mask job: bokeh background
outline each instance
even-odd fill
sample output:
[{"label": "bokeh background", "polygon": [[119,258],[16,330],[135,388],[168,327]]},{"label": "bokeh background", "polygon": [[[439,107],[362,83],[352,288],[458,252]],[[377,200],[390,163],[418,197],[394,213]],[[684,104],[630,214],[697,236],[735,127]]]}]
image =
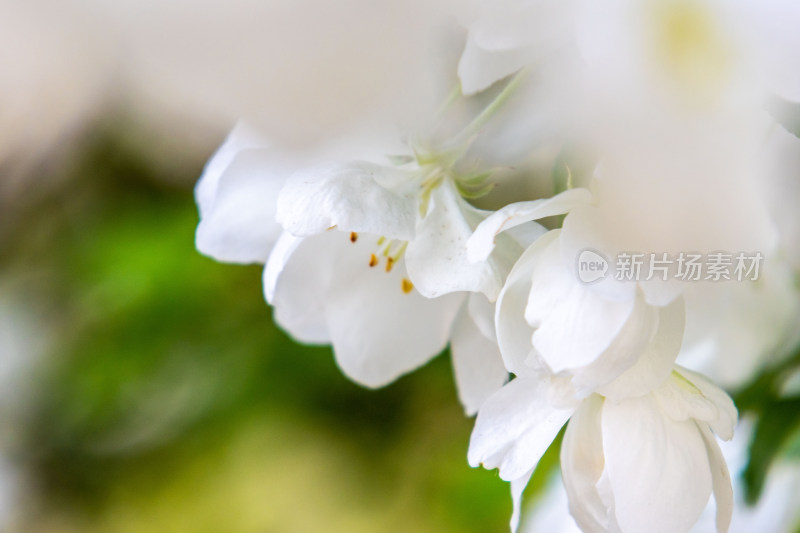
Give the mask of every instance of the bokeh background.
[{"label": "bokeh background", "polygon": [[[235,533],[372,532],[504,532],[512,509],[508,487],[494,472],[468,468],[466,454],[472,424],[457,401],[448,353],[384,389],[370,392],[346,380],[336,367],[329,348],[300,346],[275,327],[262,295],[260,267],[219,264],[197,253],[194,246],[197,213],[192,191],[204,165],[238,118],[247,117],[279,145],[306,149],[352,129],[382,130],[429,115],[455,84],[457,59],[466,37],[453,7],[443,0],[229,0],[0,0],[0,531],[42,533],[230,532]],[[800,366],[800,352],[779,369],[769,371],[736,396],[741,408],[769,422],[758,426],[748,483],[756,496],[776,455],[800,457],[800,398],[776,394],[775,383]],[[557,468],[557,439],[525,492],[529,505],[539,498]]]}]

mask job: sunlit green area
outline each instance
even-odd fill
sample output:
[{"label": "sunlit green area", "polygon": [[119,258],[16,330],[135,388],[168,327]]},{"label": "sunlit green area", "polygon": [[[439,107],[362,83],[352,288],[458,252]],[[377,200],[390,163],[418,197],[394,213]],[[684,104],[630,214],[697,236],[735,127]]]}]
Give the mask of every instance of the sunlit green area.
[{"label": "sunlit green area", "polygon": [[[160,174],[145,156],[110,132],[100,135],[59,185],[39,195],[20,215],[18,227],[2,251],[5,272],[12,274],[28,306],[37,312],[48,348],[32,370],[30,395],[10,447],[15,462],[22,467],[25,483],[19,531],[132,533],[137,532],[475,532],[506,531],[511,508],[508,486],[493,472],[468,467],[466,453],[472,424],[457,402],[448,354],[384,390],[369,391],[350,382],[337,370],[329,347],[300,346],[276,328],[262,296],[260,267],[219,264],[196,253],[193,240],[197,217],[191,186],[202,169],[203,158],[179,176]],[[533,496],[546,478],[543,473],[528,488]],[[552,468],[556,455],[551,451],[541,470]]]}]

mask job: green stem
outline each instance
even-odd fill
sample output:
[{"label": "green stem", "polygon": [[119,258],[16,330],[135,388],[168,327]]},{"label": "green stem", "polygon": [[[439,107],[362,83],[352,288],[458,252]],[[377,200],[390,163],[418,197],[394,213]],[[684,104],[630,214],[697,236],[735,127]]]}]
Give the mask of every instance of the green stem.
[{"label": "green stem", "polygon": [[503,89],[488,106],[463,129],[454,139],[454,144],[457,146],[467,143],[485,124],[507,101],[521,83],[527,74],[527,69],[522,69],[509,81]]},{"label": "green stem", "polygon": [[453,88],[445,100],[434,114],[434,118],[439,119],[457,100],[461,95],[461,86],[458,82]]}]

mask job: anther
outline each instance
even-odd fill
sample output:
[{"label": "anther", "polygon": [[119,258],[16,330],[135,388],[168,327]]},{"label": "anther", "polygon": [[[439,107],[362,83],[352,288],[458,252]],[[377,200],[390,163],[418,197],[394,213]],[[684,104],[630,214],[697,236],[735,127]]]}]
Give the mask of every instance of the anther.
[{"label": "anther", "polygon": [[401,284],[402,289],[405,294],[408,294],[413,290],[414,286],[412,282],[408,279],[407,278],[403,278]]},{"label": "anther", "polygon": [[385,270],[387,273],[391,271],[394,263],[394,259],[391,257],[389,257],[388,256]]},{"label": "anther", "polygon": [[350,240],[353,244],[354,243],[356,242],[358,238],[358,234],[355,232],[351,232],[350,235]]},{"label": "anther", "polygon": [[377,256],[373,253],[372,255],[371,253],[369,264],[370,267],[374,267],[378,264],[378,260]]}]

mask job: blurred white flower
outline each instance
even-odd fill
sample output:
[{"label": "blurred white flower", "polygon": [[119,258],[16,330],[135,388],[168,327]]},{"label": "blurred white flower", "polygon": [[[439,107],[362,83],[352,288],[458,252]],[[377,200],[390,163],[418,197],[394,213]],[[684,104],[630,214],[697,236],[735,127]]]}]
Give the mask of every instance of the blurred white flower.
[{"label": "blurred white flower", "polygon": [[763,370],[780,362],[791,355],[800,338],[800,295],[795,272],[779,255],[765,257],[761,276],[758,282],[723,284],[707,283],[685,292],[687,315],[686,337],[678,363],[707,375],[716,383],[730,390],[737,390],[745,385]]},{"label": "blurred white flower", "polygon": [[528,1],[510,0],[495,1],[473,1],[468,3],[469,7],[462,16],[462,23],[468,30],[467,41],[459,63],[458,72],[464,94],[470,94],[484,90],[497,81],[527,66],[550,60],[560,47],[567,45],[573,37],[572,25],[576,3],[572,0],[532,0]]},{"label": "blurred white flower", "polygon": [[118,55],[122,97],[151,124],[160,124],[175,132],[175,124],[196,124],[219,128],[246,117],[276,143],[302,145],[324,141],[367,121],[374,127],[392,127],[396,121],[423,119],[431,110],[423,107],[424,102],[435,102],[445,95],[455,81],[455,68],[449,76],[443,62],[457,52],[456,3],[449,0],[372,2],[365,0],[350,0],[332,3],[321,0],[270,1],[236,0],[225,2],[210,0],[129,1],[82,0],[83,7],[106,24]]},{"label": "blurred white flower", "polygon": [[[800,12],[793,2],[783,0],[726,2],[717,0],[610,0],[603,2],[584,0],[561,2],[550,0],[512,0],[493,2],[475,1],[461,22],[470,30],[458,71],[466,92],[477,91],[525,66],[532,66],[549,74],[548,60],[563,50],[566,55],[572,54],[571,68],[581,69],[594,84],[583,85],[579,91],[604,93],[618,104],[644,109],[643,103],[665,98],[691,105],[763,104],[766,97],[773,95],[795,101],[800,100],[800,79],[794,66],[800,61],[800,43],[791,23],[800,20]],[[574,87],[570,95],[578,96]]]},{"label": "blurred white flower", "polygon": [[800,272],[800,215],[795,207],[800,201],[800,182],[797,178],[800,173],[800,138],[777,124],[768,131],[765,143],[765,167],[763,174],[770,212],[778,229],[781,249],[794,269]]},{"label": "blurred white flower", "polygon": [[461,8],[453,0],[372,2],[359,0],[332,3],[321,0],[259,2],[252,0],[169,0],[165,1],[81,0],[65,3],[54,0],[1,1],[0,39],[4,69],[0,90],[5,103],[0,114],[0,164],[20,174],[58,152],[67,150],[95,120],[111,113],[125,125],[124,134],[164,168],[205,152],[238,118],[249,118],[277,145],[303,147],[319,144],[363,124],[375,131],[394,132],[397,122],[409,127],[432,113],[426,102],[439,102],[456,82],[455,61],[462,38],[455,17]]}]

